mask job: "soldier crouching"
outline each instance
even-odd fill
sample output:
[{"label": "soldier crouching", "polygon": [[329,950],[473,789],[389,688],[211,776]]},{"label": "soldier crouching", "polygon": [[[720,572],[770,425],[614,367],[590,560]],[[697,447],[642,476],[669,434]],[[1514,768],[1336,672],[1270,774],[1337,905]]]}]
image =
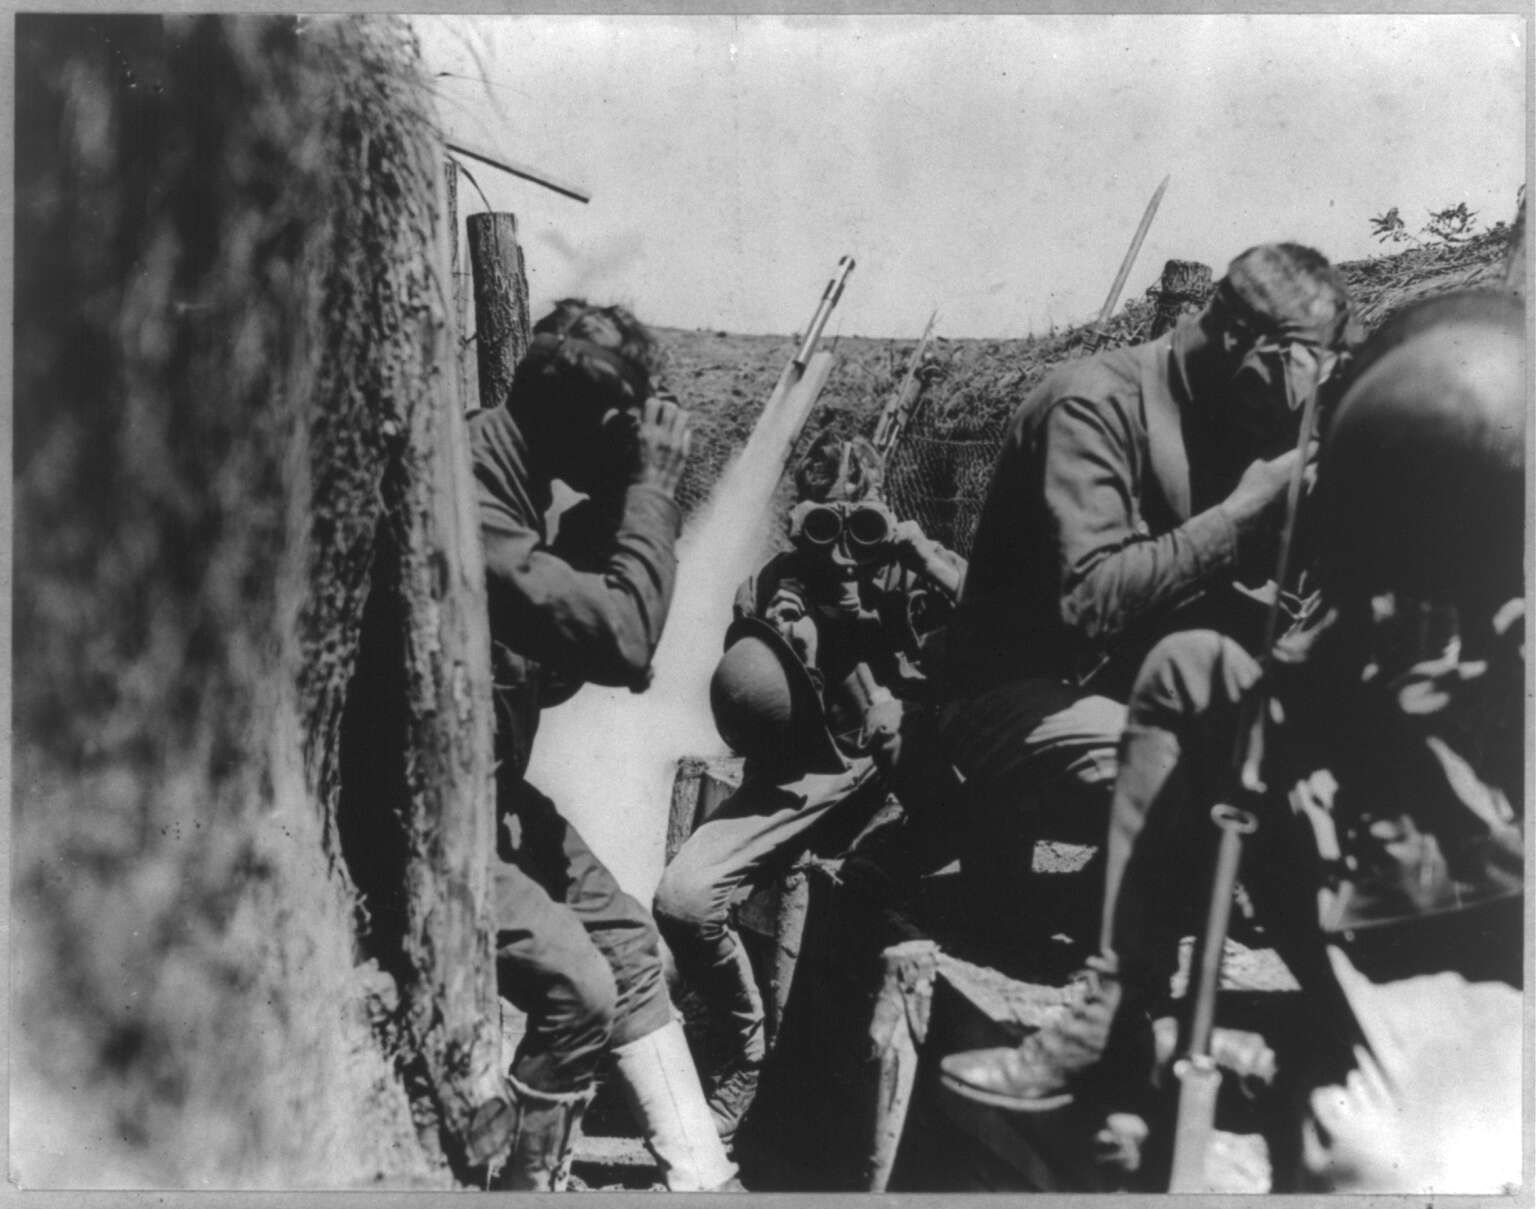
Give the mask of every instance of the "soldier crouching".
[{"label": "soldier crouching", "polygon": [[[955,778],[938,752],[921,700],[926,640],[949,614],[964,572],[964,561],[928,538],[913,521],[898,522],[881,500],[882,461],[868,440],[841,440],[828,434],[812,444],[796,475],[800,500],[789,518],[793,548],[773,558],[740,587],[723,655],[711,684],[711,703],[722,738],[746,759],[741,787],[691,835],[664,871],[654,902],[655,917],[685,979],[730,1029],[730,1056],[713,1077],[710,1105],[723,1140],[731,1140],[754,1095],[765,1051],[763,1003],[746,953],[730,922],[728,909],[765,873],[806,850],[826,828],[847,823],[847,811],[870,799],[859,791],[878,776],[903,800],[916,828],[931,829],[954,793]],[[917,873],[911,854],[928,846],[916,839],[897,875]]]},{"label": "soldier crouching", "polygon": [[[1518,927],[1483,932],[1510,960],[1489,962],[1486,953],[1416,953],[1419,968],[1372,968],[1370,937],[1513,903],[1523,894],[1524,462],[1527,403],[1525,319],[1521,303],[1507,295],[1463,293],[1424,302],[1401,313],[1365,345],[1323,444],[1313,498],[1324,589],[1321,623],[1278,649],[1270,684],[1260,686],[1260,666],[1231,640],[1205,631],[1166,638],[1144,662],[1131,696],[1112,807],[1100,947],[1066,1009],[1017,1047],[955,1054],[942,1061],[944,1085],[965,1097],[1016,1111],[1042,1111],[1088,1096],[1112,1106],[1144,1102],[1152,1057],[1150,1019],[1165,997],[1178,946],[1201,908],[1217,833],[1208,813],[1229,791],[1243,705],[1263,686],[1271,703],[1263,782],[1282,791],[1267,797],[1241,873],[1261,924],[1307,994],[1315,1046],[1298,1172],[1277,1172],[1276,1182],[1363,1192],[1495,1192],[1520,1179],[1520,993],[1489,971],[1519,982]],[[1285,791],[1325,769],[1332,793],[1285,796]]]}]

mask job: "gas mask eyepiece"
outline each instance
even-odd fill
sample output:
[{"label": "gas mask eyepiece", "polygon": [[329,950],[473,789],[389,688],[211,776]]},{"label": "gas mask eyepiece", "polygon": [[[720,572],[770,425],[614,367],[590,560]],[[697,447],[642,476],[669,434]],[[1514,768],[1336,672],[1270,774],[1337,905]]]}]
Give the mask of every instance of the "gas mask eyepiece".
[{"label": "gas mask eyepiece", "polygon": [[790,512],[790,538],[803,549],[843,553],[857,562],[877,556],[890,541],[895,527],[895,518],[883,504],[867,500],[852,504],[803,501]]}]

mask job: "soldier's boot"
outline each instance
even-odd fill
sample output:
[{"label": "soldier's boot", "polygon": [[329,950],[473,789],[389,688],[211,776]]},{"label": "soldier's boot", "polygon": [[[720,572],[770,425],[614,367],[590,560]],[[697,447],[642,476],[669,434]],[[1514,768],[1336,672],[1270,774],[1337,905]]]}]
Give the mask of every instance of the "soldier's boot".
[{"label": "soldier's boot", "polygon": [[569,1182],[571,1157],[581,1119],[594,1094],[592,1087],[568,1093],[543,1092],[525,1085],[509,1074],[507,1078],[514,1096],[512,1107],[514,1118],[511,1145],[500,1165],[494,1162],[488,1168],[487,1187],[494,1191],[563,1191]]},{"label": "soldier's boot", "polygon": [[736,1166],[730,1161],[717,1134],[682,1027],[673,1020],[661,1028],[613,1050],[621,1087],[669,1191],[737,1191]]},{"label": "soldier's boot", "polygon": [[739,940],[732,938],[730,952],[702,972],[696,987],[716,1019],[723,1022],[729,1033],[729,1051],[719,1067],[711,1073],[708,1103],[719,1138],[729,1149],[741,1122],[755,1098],[765,1053],[763,1002],[747,952]]},{"label": "soldier's boot", "polygon": [[1089,1088],[1100,1089],[1108,1083],[1104,1059],[1114,1040],[1115,1077],[1128,1080],[1150,1075],[1153,1051],[1150,1021],[1144,1012],[1131,1004],[1114,964],[1103,958],[1089,958],[1087,968],[1075,977],[1063,1007],[1016,1047],[1000,1047],[950,1054],[941,1061],[941,1081],[948,1090],[971,1100],[1012,1111],[1043,1112],[1064,1107]]}]

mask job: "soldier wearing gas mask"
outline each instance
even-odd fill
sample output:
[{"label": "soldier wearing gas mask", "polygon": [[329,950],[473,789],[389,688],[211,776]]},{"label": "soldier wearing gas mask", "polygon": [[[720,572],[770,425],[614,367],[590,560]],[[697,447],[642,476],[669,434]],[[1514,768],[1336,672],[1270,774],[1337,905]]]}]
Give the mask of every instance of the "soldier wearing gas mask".
[{"label": "soldier wearing gas mask", "polygon": [[[496,715],[498,829],[492,891],[500,994],[528,1013],[528,1027],[506,1075],[506,1095],[483,1107],[469,1158],[487,1164],[496,1189],[550,1191],[564,1188],[579,1120],[594,1093],[596,1068],[608,1056],[669,1189],[681,1191],[740,1186],[711,1120],[685,1038],[671,1011],[656,928],[644,907],[625,892],[555,805],[524,778],[541,711],[587,681],[644,690],[672,597],[681,514],[675,496],[690,448],[686,414],[652,384],[660,355],[652,335],[626,309],[565,300],[540,321],[504,404],[471,417],[469,430],[485,556]],[[562,514],[554,541],[545,531],[557,481],[586,497]]]},{"label": "soldier wearing gas mask", "polygon": [[1062,905],[1031,871],[1032,849],[1043,835],[1094,842],[1104,833],[1128,691],[1142,659],[1162,636],[1184,628],[1211,627],[1252,648],[1262,640],[1264,583],[1273,569],[1303,400],[1327,385],[1345,355],[1349,307],[1343,281],[1319,253],[1296,244],[1258,245],[1235,258],[1204,310],[1153,342],[1096,354],[1054,369],[1021,403],[1010,424],[979,520],[963,596],[949,629],[937,718],[950,756],[966,779],[969,828],[960,860],[978,920],[1048,936],[1064,926]]},{"label": "soldier wearing gas mask", "polygon": [[723,655],[711,683],[711,702],[719,733],[745,760],[742,786],[685,843],[662,875],[653,910],[681,973],[730,1027],[732,1054],[713,1078],[710,1104],[723,1139],[731,1139],[755,1092],[764,1052],[763,1005],[746,953],[730,924],[728,910],[768,868],[779,867],[814,843],[819,829],[842,825],[859,802],[878,806],[880,796],[858,792],[877,776],[907,806],[903,844],[894,846],[888,877],[911,877],[916,852],[937,853],[943,845],[918,836],[941,831],[943,811],[956,788],[951,768],[939,757],[923,699],[927,664],[961,585],[964,561],[926,536],[915,522],[898,520],[881,499],[882,461],[869,441],[824,435],[812,444],[796,473],[799,501],[789,514],[790,549],[774,557],[740,587]]},{"label": "soldier wearing gas mask", "polygon": [[1312,623],[1281,638],[1269,674],[1230,637],[1205,629],[1165,637],[1142,665],[1129,704],[1108,837],[1109,866],[1098,947],[1061,1013],[1017,1047],[953,1054],[942,1061],[942,1081],[958,1095],[1016,1112],[1046,1112],[1079,1097],[1121,1109],[1149,1102],[1153,1018],[1164,1009],[1180,936],[1199,929],[1217,840],[1210,809],[1232,790],[1234,750],[1258,693],[1267,693],[1257,826],[1244,848],[1241,878],[1259,923],[1307,993],[1308,1087],[1299,1170],[1276,1172],[1276,1182],[1358,1192],[1497,1193],[1521,1180],[1521,1004],[1526,713],[1525,586],[1528,327],[1523,305],[1510,295],[1466,291],[1420,302],[1397,314],[1361,348],[1321,444],[1316,485],[1304,515],[1314,529],[1321,602]]}]

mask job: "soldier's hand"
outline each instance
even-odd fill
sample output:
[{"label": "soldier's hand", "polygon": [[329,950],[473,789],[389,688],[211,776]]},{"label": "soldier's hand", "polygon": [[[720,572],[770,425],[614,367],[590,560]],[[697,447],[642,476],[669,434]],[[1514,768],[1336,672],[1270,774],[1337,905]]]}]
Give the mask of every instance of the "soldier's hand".
[{"label": "soldier's hand", "polygon": [[1293,449],[1273,459],[1253,461],[1243,473],[1237,485],[1221,506],[1239,528],[1247,528],[1270,519],[1283,504],[1300,453]]},{"label": "soldier's hand", "polygon": [[764,613],[764,618],[773,626],[806,667],[815,668],[818,654],[818,634],[815,621],[810,615],[805,601],[799,594],[781,586]]},{"label": "soldier's hand", "polygon": [[916,521],[908,519],[897,523],[892,532],[892,542],[898,554],[909,566],[919,570],[924,569],[937,552],[938,544],[927,536]]},{"label": "soldier's hand", "polygon": [[780,585],[764,612],[764,618],[777,627],[781,627],[794,624],[807,615],[808,609],[802,594]]},{"label": "soldier's hand", "polygon": [[914,520],[902,520],[893,529],[892,540],[898,555],[904,564],[924,574],[952,595],[958,593],[962,573],[961,568],[945,558],[943,546],[925,534],[921,526]]},{"label": "soldier's hand", "polygon": [[687,463],[691,445],[687,414],[674,399],[652,396],[646,399],[641,412],[638,431],[640,458],[638,482],[655,487],[670,496],[674,495]]},{"label": "soldier's hand", "polygon": [[869,706],[864,721],[864,738],[874,759],[882,771],[888,772],[899,761],[901,744],[901,727],[904,711],[902,703],[886,692]]}]

